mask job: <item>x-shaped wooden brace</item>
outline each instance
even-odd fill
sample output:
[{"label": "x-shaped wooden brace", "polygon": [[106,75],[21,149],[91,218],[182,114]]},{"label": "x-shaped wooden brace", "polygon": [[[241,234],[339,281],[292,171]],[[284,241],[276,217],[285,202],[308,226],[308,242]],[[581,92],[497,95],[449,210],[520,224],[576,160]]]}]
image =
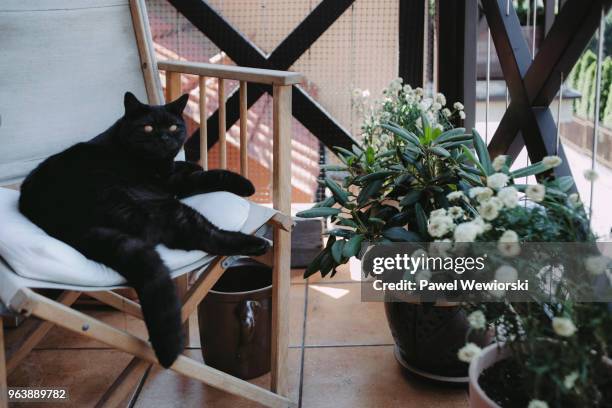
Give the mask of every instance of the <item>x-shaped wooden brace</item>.
[{"label": "x-shaped wooden brace", "polygon": [[[555,176],[572,175],[561,143],[557,151],[556,125],[549,107],[561,85],[561,74],[566,77],[587,45],[598,26],[602,9],[608,10],[611,0],[569,0],[565,2],[533,61],[528,45],[523,36],[518,18],[513,7],[509,7],[509,12],[506,16],[506,0],[481,0],[482,6],[486,16],[511,98],[511,102],[489,145],[490,155],[508,154],[515,159],[525,144],[531,161],[538,161],[547,155],[558,154],[563,160],[563,164],[555,169]],[[517,137],[520,130],[522,137]]]},{"label": "x-shaped wooden brace", "polygon": [[[288,70],[332,24],[353,4],[354,0],[323,0],[275,49],[268,57],[203,0],[168,0],[171,4],[208,38],[229,56],[238,65],[260,68],[282,70]],[[294,86],[292,93],[293,115],[313,134],[329,147],[338,146],[349,148],[354,142],[349,133],[339,124],[314,100],[304,90]],[[239,96],[237,91],[228,98],[226,120],[228,128],[239,119]],[[272,93],[269,87],[253,85],[249,87],[247,99],[248,107],[252,106],[265,92]],[[199,158],[199,132],[195,132],[186,145],[186,151],[190,160]],[[218,129],[218,111],[208,118],[208,129]],[[212,133],[208,137],[209,149],[217,140],[217,135]]]}]

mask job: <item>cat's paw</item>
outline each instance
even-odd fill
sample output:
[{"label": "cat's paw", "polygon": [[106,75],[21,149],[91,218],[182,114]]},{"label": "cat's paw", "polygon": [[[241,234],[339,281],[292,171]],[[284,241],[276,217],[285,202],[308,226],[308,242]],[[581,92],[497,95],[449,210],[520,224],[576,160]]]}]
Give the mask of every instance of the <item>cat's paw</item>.
[{"label": "cat's paw", "polygon": [[247,255],[256,256],[265,254],[269,250],[271,246],[269,241],[265,239],[259,237],[253,236],[248,236],[248,239],[245,239],[244,245],[241,250],[241,255]]},{"label": "cat's paw", "polygon": [[251,181],[244,177],[240,175],[235,175],[235,176],[228,187],[228,191],[243,197],[247,197],[253,195],[255,192],[255,188]]}]

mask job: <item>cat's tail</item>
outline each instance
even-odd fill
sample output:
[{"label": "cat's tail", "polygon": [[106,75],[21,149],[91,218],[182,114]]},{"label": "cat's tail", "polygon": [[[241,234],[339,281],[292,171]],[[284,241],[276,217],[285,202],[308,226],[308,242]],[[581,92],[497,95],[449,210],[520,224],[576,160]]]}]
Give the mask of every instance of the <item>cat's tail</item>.
[{"label": "cat's tail", "polygon": [[170,367],[184,349],[184,342],[181,321],[180,303],[169,271],[152,245],[148,244],[140,239],[110,228],[94,228],[86,233],[82,239],[72,244],[89,258],[109,266],[121,274],[136,291],[139,297],[145,322],[153,348],[161,365],[166,368]]}]

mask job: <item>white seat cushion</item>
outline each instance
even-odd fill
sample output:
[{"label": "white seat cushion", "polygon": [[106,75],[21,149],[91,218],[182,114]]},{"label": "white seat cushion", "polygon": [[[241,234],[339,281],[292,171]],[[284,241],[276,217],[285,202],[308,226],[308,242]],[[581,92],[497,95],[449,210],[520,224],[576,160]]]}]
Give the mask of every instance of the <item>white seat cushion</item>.
[{"label": "white seat cushion", "polygon": [[[23,277],[35,280],[69,285],[98,287],[117,286],[125,284],[125,280],[118,273],[102,264],[90,260],[70,246],[48,235],[19,212],[18,207],[19,192],[0,187],[0,255],[15,273]],[[226,230],[252,233],[273,215],[275,211],[265,209],[231,193],[225,192],[216,192],[192,196],[182,201],[201,213],[218,227]],[[156,249],[168,267],[175,272],[210,256],[201,251],[192,251],[172,250],[160,245]],[[250,231],[243,231],[247,224]]]}]

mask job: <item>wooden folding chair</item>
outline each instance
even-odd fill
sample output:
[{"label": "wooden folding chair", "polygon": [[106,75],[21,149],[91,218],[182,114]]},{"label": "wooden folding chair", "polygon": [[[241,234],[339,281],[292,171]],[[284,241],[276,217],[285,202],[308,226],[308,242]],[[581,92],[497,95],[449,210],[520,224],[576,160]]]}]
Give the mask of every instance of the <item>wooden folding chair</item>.
[{"label": "wooden folding chair", "polygon": [[[179,61],[156,62],[151,40],[144,0],[42,0],[38,1],[6,0],[0,4],[0,28],[1,42],[0,79],[0,185],[16,184],[44,158],[75,143],[92,137],[104,130],[123,114],[122,95],[127,90],[152,104],[164,103],[158,67],[166,72],[167,98],[173,98],[180,94],[181,73],[199,76],[201,96],[205,95],[206,77],[218,78],[220,127],[219,132],[221,166],[226,167],[224,80],[240,80],[240,143],[241,171],[246,175],[247,151],[246,140],[246,83],[254,82],[273,86],[273,211],[264,218],[273,229],[273,250],[261,259],[273,266],[272,374],[270,391],[221,372],[183,355],[179,357],[170,369],[203,383],[270,407],[295,406],[287,397],[288,301],[290,273],[291,187],[291,86],[301,81],[303,76],[295,73]],[[2,318],[0,314],[0,408],[7,407],[7,374],[14,370],[51,328],[56,325],[101,342],[133,356],[132,360],[99,402],[98,406],[115,406],[134,389],[137,381],[151,364],[158,364],[149,341],[100,321],[70,307],[83,292],[127,314],[143,318],[139,304],[107,288],[78,287],[69,283],[41,281],[19,275],[9,262],[0,259],[0,305],[15,313],[40,319],[28,319],[24,324],[29,334],[4,355]],[[189,271],[181,270],[174,274],[183,301],[182,318],[185,323],[224,271],[228,259],[207,257],[194,265],[196,281],[189,285]],[[201,151],[207,151],[205,97],[200,97]],[[59,288],[64,290],[56,299],[46,297],[32,288]],[[201,164],[207,166],[204,153]],[[261,208],[251,202],[252,209]]]}]

